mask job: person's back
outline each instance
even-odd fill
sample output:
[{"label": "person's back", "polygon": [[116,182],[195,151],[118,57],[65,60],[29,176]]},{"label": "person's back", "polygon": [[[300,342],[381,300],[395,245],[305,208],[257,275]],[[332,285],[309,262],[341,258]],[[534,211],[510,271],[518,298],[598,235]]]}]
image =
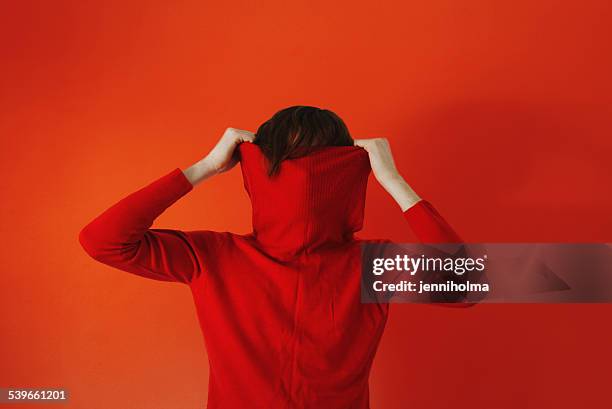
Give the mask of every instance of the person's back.
[{"label": "person's back", "polygon": [[210,366],[208,408],[286,408],[369,409],[368,377],[386,322],[389,304],[361,303],[361,240],[353,235],[362,228],[367,183],[372,164],[376,176],[398,202],[410,224],[421,241],[457,242],[459,238],[432,207],[409,190],[403,192],[389,181],[382,182],[380,175],[390,169],[381,166],[370,150],[346,144],[309,146],[307,152],[296,156],[271,155],[265,144],[236,143],[245,186],[252,203],[253,232],[244,236],[227,232],[151,229],[152,223],[165,209],[193,189],[197,169],[182,171],[178,168],[120,201],[86,226],[80,233],[81,244],[92,257],[106,264],[148,278],[186,283],[191,288],[206,346]]}]

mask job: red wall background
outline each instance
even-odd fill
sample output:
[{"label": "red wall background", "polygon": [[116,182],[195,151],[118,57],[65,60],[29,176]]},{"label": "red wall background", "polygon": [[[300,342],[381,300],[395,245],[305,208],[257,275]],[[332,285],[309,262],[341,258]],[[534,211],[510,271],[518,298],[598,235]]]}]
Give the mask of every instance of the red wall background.
[{"label": "red wall background", "polygon": [[[204,156],[227,126],[253,130],[278,109],[297,103],[331,108],[345,119],[354,137],[388,136],[401,172],[419,193],[433,203],[468,241],[612,241],[611,178],[612,12],[609,1],[389,1],[369,2],[283,1],[183,2],[107,1],[40,1],[2,2],[0,16],[0,125],[1,253],[0,386],[69,388],[72,408],[201,408],[206,397],[207,359],[187,286],[147,280],[97,264],[82,251],[77,240],[78,230],[94,216],[125,195],[177,167],[184,168]],[[610,408],[609,373],[612,362],[611,305],[483,305],[467,310],[409,305],[395,305],[371,376],[372,408]],[[250,227],[249,205],[238,170],[205,182],[161,216],[157,227],[199,228],[247,232]],[[412,238],[397,206],[371,179],[364,237]]]}]

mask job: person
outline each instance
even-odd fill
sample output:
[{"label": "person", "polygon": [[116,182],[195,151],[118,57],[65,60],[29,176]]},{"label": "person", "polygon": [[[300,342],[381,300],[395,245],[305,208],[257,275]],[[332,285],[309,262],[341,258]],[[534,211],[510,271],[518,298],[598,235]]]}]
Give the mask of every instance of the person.
[{"label": "person", "polygon": [[[460,242],[460,237],[428,201],[421,199],[400,174],[394,162],[388,141],[384,138],[352,139],[343,120],[330,110],[307,106],[294,106],[280,110],[258,128],[257,132],[228,128],[213,149],[201,160],[184,170],[178,168],[123,198],[87,224],[79,233],[80,244],[92,258],[109,266],[150,279],[180,283],[190,286],[209,358],[208,409],[282,408],[369,409],[369,374],[388,316],[388,303],[360,303],[360,245],[368,241],[354,235],[362,228],[367,183],[370,172],[395,201],[411,229],[422,242]],[[247,234],[198,230],[152,228],[153,222],[170,206],[205,180],[231,169],[240,162],[244,185],[252,203],[252,232]]]}]

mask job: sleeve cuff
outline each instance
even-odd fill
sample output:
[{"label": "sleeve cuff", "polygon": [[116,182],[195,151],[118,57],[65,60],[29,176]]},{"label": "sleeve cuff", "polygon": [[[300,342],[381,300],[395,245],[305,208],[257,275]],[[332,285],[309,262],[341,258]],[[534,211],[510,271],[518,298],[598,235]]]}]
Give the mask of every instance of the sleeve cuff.
[{"label": "sleeve cuff", "polygon": [[416,235],[421,242],[430,243],[459,243],[463,241],[460,237],[447,222],[428,201],[422,199],[403,212],[405,218]]},{"label": "sleeve cuff", "polygon": [[176,200],[191,191],[194,187],[184,174],[181,169],[177,167],[158,180],[155,184],[161,188],[164,193],[163,196],[170,200]]}]

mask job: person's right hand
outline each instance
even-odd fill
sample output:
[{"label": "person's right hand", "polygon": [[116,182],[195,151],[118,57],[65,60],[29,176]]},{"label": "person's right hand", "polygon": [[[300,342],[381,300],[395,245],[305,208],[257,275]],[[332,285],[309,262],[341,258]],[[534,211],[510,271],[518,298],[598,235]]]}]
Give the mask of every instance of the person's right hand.
[{"label": "person's right hand", "polygon": [[239,160],[236,154],[236,148],[240,143],[247,142],[254,142],[255,134],[249,131],[232,128],[227,128],[222,136],[213,149],[200,161],[183,171],[188,180],[194,185],[216,174],[228,171],[236,165]]},{"label": "person's right hand", "polygon": [[238,159],[235,154],[235,150],[238,145],[243,142],[254,142],[255,134],[249,131],[232,128],[227,128],[223,135],[215,146],[204,159],[212,169],[214,169],[215,173],[220,173],[228,171],[238,163]]}]

